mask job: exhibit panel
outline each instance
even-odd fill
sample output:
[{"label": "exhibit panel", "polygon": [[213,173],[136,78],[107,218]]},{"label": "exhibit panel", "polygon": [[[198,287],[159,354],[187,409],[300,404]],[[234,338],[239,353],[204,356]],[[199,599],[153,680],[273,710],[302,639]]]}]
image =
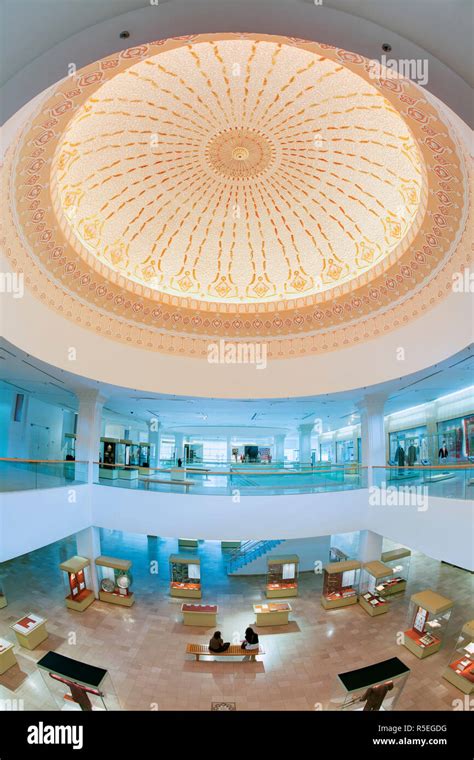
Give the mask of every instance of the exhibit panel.
[{"label": "exhibit panel", "polygon": [[451,614],[454,603],[453,601],[431,590],[425,590],[412,595],[410,601],[407,622],[409,627],[404,633],[404,646],[419,658],[424,658],[437,652],[441,648]]},{"label": "exhibit panel", "polygon": [[89,559],[77,555],[60,564],[60,568],[63,572],[63,577],[66,594],[65,601],[68,608],[81,612],[88,608],[93,602],[95,598],[94,592],[91,590],[90,563]]},{"label": "exhibit panel", "polygon": [[409,574],[409,570],[411,555],[411,551],[406,548],[400,548],[395,550],[384,552],[381,556],[381,561],[386,565],[392,569],[393,576],[379,584],[383,587],[380,591],[381,596],[388,596],[396,594],[403,593],[406,589]]},{"label": "exhibit panel", "polygon": [[359,603],[362,607],[369,615],[374,616],[386,613],[389,609],[389,603],[380,592],[385,588],[384,583],[392,574],[392,568],[377,560],[363,564],[361,573]]},{"label": "exhibit panel", "polygon": [[117,697],[110,674],[106,669],[94,666],[54,652],[50,651],[39,660],[37,664],[44,683],[59,710],[98,711],[120,710],[121,706]]},{"label": "exhibit panel", "polygon": [[356,604],[359,587],[361,562],[354,560],[349,560],[345,561],[339,561],[330,563],[324,567],[323,584],[323,590],[321,598],[321,604],[326,609],[334,608]]},{"label": "exhibit panel", "polygon": [[371,665],[337,675],[337,680],[334,692],[329,704],[329,709],[334,710],[367,711],[393,711],[410,674],[410,670],[399,658],[395,657]]},{"label": "exhibit panel", "polygon": [[467,695],[474,693],[474,620],[470,620],[464,625],[455,647],[448,666],[444,672],[443,677]]},{"label": "exhibit panel", "polygon": [[131,561],[105,556],[100,556],[94,561],[97,567],[100,587],[99,592],[99,599],[102,601],[129,607],[133,605],[135,601],[134,593],[131,590],[133,579],[131,572]]},{"label": "exhibit panel", "polygon": [[267,561],[267,570],[265,594],[269,598],[275,598],[294,597],[298,595],[298,577],[299,557],[295,555],[270,556]]},{"label": "exhibit panel", "polygon": [[10,627],[14,631],[18,644],[26,649],[33,650],[49,636],[46,627],[47,619],[30,612],[23,616],[13,623]]},{"label": "exhibit panel", "polygon": [[169,559],[170,571],[170,595],[176,597],[197,598],[201,598],[202,594],[201,587],[201,576],[200,559],[196,557],[191,557],[183,555],[171,555]]}]

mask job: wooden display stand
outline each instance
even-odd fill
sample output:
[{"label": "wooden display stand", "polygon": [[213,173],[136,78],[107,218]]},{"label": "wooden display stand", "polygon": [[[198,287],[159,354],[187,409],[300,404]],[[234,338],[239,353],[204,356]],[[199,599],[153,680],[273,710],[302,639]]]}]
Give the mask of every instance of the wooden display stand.
[{"label": "wooden display stand", "polygon": [[356,604],[358,600],[357,588],[353,588],[350,593],[342,587],[337,576],[342,576],[344,572],[355,571],[361,568],[361,562],[356,560],[348,560],[346,561],[338,561],[327,564],[324,568],[325,575],[323,588],[327,589],[325,594],[324,590],[321,599],[321,605],[326,609],[332,609]]},{"label": "wooden display stand", "polygon": [[10,626],[15,633],[19,645],[30,650],[34,649],[48,637],[48,633],[46,629],[46,625],[47,619],[44,619],[32,613],[28,613],[14,623]]},{"label": "wooden display stand", "polygon": [[[135,601],[134,592],[129,592],[123,595],[119,590],[110,592],[99,589],[99,599],[102,601],[123,606],[130,607],[134,604]],[[124,560],[106,556],[100,556],[95,560],[95,564],[99,567],[105,567],[121,571],[124,573],[128,572],[131,568],[132,562],[128,560]]]},{"label": "wooden display stand", "polygon": [[17,664],[17,661],[14,652],[14,645],[6,639],[0,638],[0,675],[4,674],[10,668]]},{"label": "wooden display stand", "polygon": [[[171,572],[170,591],[170,595],[174,597],[187,598],[202,598],[201,583],[201,578],[191,579],[187,581],[180,581],[173,578],[173,572]],[[174,564],[190,565],[194,564],[200,566],[200,559],[196,557],[188,557],[181,555],[171,555],[169,561],[171,566]]]},{"label": "wooden display stand", "polygon": [[[86,609],[94,602],[95,598],[94,592],[90,589],[84,588],[74,597],[71,592],[65,599],[67,607],[73,610],[82,612]],[[90,565],[90,560],[86,558],[77,555],[59,565],[60,569],[67,573],[74,576],[84,571],[84,569]]]},{"label": "wooden display stand", "polygon": [[7,606],[7,599],[5,595],[4,594],[0,594],[0,609],[1,609]]},{"label": "wooden display stand", "polygon": [[178,547],[181,548],[198,548],[198,541],[197,539],[185,538],[178,538]]},{"label": "wooden display stand", "polygon": [[[281,598],[294,597],[298,596],[298,582],[297,578],[298,574],[299,557],[297,555],[275,556],[275,555],[267,559],[267,580],[265,594],[267,598]],[[282,578],[278,581],[272,581],[272,566],[276,566],[280,570],[284,564],[292,564],[295,566],[294,573],[294,578],[286,580]]]},{"label": "wooden display stand", "polygon": [[[377,616],[388,612],[390,603],[383,599],[380,594],[367,591],[371,594],[372,599],[378,603],[376,604],[371,604],[369,600],[365,599],[364,595],[361,591],[358,602],[363,609],[371,616]],[[377,580],[386,577],[392,573],[392,569],[378,560],[374,560],[374,561],[363,564],[363,569],[375,579],[375,585],[377,585]]]},{"label": "wooden display stand", "polygon": [[[443,674],[443,677],[456,687],[466,694],[470,694],[474,693],[474,662],[464,670],[462,675],[459,669],[463,656],[456,652],[456,657],[450,663]],[[462,629],[461,635],[465,637],[467,643],[474,644],[474,619],[464,625]],[[472,655],[469,659],[472,661]]]},{"label": "wooden display stand", "polygon": [[292,609],[289,603],[284,602],[282,603],[277,603],[259,604],[253,605],[253,609],[256,616],[256,625],[260,627],[285,625],[289,623],[289,614],[292,610]]},{"label": "wooden display stand", "polygon": [[[431,590],[426,590],[412,595],[410,602],[425,610],[429,613],[435,616],[439,615],[451,609],[454,605],[453,601]],[[422,659],[439,651],[442,645],[442,640],[436,636],[437,640],[428,645],[424,645],[420,640],[424,634],[419,633],[412,628],[404,632],[404,639],[403,643],[405,647],[419,658]]]},{"label": "wooden display stand", "polygon": [[218,605],[206,605],[183,603],[181,610],[183,614],[183,624],[190,626],[199,626],[208,628],[212,627],[215,628],[218,609]]}]

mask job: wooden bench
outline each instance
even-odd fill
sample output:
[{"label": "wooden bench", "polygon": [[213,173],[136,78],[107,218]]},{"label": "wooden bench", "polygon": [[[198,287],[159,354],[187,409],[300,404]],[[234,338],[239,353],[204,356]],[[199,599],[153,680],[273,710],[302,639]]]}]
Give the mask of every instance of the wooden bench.
[{"label": "wooden bench", "polygon": [[145,477],[147,478],[139,478],[146,485],[146,489],[149,490],[149,484],[154,483],[170,485],[177,485],[185,487],[187,493],[190,487],[196,483],[192,480],[178,479],[160,479]]},{"label": "wooden bench", "polygon": [[186,654],[193,654],[198,662],[201,656],[226,657],[249,657],[251,661],[256,661],[255,659],[257,655],[263,655],[264,651],[261,647],[257,650],[246,650],[241,648],[241,645],[231,645],[225,652],[213,652],[205,645],[189,643],[186,648]]}]

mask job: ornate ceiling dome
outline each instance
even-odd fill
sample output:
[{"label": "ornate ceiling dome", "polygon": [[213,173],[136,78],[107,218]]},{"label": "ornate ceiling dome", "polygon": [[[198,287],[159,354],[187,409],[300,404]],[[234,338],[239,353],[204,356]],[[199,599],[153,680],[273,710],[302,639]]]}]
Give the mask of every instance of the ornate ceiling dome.
[{"label": "ornate ceiling dome", "polygon": [[[463,160],[439,114],[417,86],[403,79],[380,76],[369,61],[356,54],[313,42],[252,34],[220,34],[159,41],[123,51],[88,66],[53,89],[8,156],[6,178],[11,214],[2,236],[14,265],[30,272],[31,285],[54,309],[99,333],[154,349],[205,355],[209,337],[219,335],[237,340],[259,335],[275,342],[274,357],[340,347],[405,323],[447,290],[439,278],[467,260],[460,240],[467,216]],[[295,349],[295,336],[305,336]]]}]

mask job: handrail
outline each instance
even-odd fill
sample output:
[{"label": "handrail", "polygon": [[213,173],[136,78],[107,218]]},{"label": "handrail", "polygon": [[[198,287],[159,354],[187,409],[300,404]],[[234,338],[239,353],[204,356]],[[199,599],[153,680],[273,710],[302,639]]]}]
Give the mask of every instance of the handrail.
[{"label": "handrail", "polygon": [[[346,472],[349,469],[353,471],[368,469],[368,466],[360,466],[352,465],[347,467],[338,466],[333,468],[329,467],[300,470],[258,470],[252,469],[246,470],[242,469],[236,470],[214,470],[210,469],[204,470],[200,470],[198,474],[202,472],[206,472],[213,475],[221,476],[228,475],[232,476],[245,475],[293,475],[331,473],[338,471]],[[134,469],[138,469],[150,471],[169,472],[173,472],[178,470],[189,474],[193,474],[193,469],[185,466],[179,468],[175,467],[160,468],[158,467],[145,467],[142,465],[128,465],[117,463],[112,464],[94,461],[93,464],[107,468]]]},{"label": "handrail", "polygon": [[12,462],[33,463],[44,463],[51,464],[55,463],[70,464],[74,464],[78,463],[83,464],[88,464],[88,460],[52,460],[34,459],[12,458],[8,458],[0,457],[0,461]]},{"label": "handrail", "polygon": [[403,469],[414,469],[418,470],[423,469],[469,469],[474,467],[474,463],[468,464],[449,464],[444,465],[384,465],[372,465],[372,469],[394,469],[398,470]]}]

